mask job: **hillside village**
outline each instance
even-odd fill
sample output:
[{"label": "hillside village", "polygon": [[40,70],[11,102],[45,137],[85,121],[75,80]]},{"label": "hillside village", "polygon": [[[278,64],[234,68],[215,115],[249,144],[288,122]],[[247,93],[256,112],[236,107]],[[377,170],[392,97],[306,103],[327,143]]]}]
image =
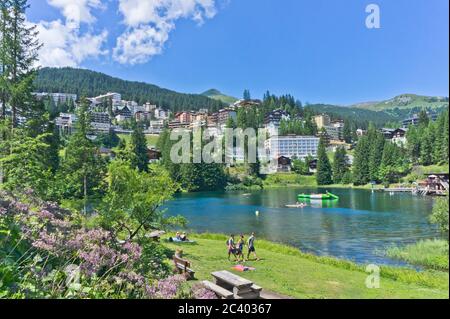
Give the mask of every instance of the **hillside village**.
[{"label": "hillside village", "polygon": [[[221,136],[229,123],[236,123],[238,109],[261,106],[262,101],[257,99],[241,99],[216,112],[210,112],[207,108],[191,111],[173,112],[148,102],[142,105],[134,101],[123,100],[121,93],[109,92],[99,96],[88,98],[92,133],[106,133],[113,131],[118,134],[132,134],[131,122],[135,121],[143,125],[145,135],[159,136],[165,128],[191,130],[195,128],[207,128],[216,136]],[[278,171],[286,172],[291,171],[293,159],[309,160],[310,171],[314,173],[317,163],[317,154],[320,138],[325,138],[328,152],[335,152],[340,147],[350,150],[355,146],[353,141],[344,136],[344,120],[331,118],[328,114],[323,113],[312,116],[317,133],[313,136],[308,136],[292,134],[280,134],[280,126],[293,120],[303,121],[302,117],[292,116],[284,109],[276,109],[264,114],[264,127],[267,131],[269,139],[265,143],[267,154],[279,162]],[[68,111],[59,113],[54,121],[61,134],[71,134],[75,129],[77,121],[76,109],[79,102],[76,94],[60,93],[34,93],[38,99],[50,101],[53,105],[69,105]],[[404,119],[401,127],[393,128],[380,128],[380,131],[386,139],[398,145],[407,145],[406,132],[411,125],[417,126],[420,118],[416,113],[414,116]],[[154,145],[149,145],[150,161],[158,160],[161,155],[159,150],[155,149]],[[363,136],[368,132],[360,127],[351,132],[357,136]],[[236,151],[235,161],[243,160],[243,152]],[[438,118],[436,113],[429,112],[429,118],[434,121]],[[353,161],[353,156],[349,154],[347,160],[350,166]],[[108,154],[112,154],[111,150],[103,150]]]}]

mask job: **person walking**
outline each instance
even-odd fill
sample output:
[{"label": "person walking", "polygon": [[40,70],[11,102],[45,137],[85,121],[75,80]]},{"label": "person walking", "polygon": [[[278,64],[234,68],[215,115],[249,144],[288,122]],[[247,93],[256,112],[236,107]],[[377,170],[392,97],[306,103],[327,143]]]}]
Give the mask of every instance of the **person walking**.
[{"label": "person walking", "polygon": [[235,261],[237,261],[236,250],[234,239],[234,236],[233,233],[227,241],[228,255],[228,260],[230,261],[231,254],[233,254],[235,258]]},{"label": "person walking", "polygon": [[254,256],[256,261],[260,260],[259,259],[257,256],[255,246],[255,234],[253,231],[250,237],[249,237],[247,242],[248,250],[247,260],[249,260],[251,252]]},{"label": "person walking", "polygon": [[238,261],[246,262],[245,258],[244,251],[243,251],[245,244],[245,238],[243,234],[241,234],[237,244],[237,253]]}]

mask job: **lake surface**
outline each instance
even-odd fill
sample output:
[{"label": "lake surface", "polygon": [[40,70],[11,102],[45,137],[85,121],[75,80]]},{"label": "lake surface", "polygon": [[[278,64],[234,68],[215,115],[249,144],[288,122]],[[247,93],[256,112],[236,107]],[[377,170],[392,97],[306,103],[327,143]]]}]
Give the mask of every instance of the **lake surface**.
[{"label": "lake surface", "polygon": [[[433,198],[415,196],[408,193],[391,195],[383,192],[373,192],[369,190],[327,189],[341,198],[335,202],[311,202],[309,207],[301,209],[284,208],[286,204],[295,204],[297,194],[304,193],[324,192],[324,189],[284,188],[281,189],[272,189],[249,193],[243,192],[197,193],[180,195],[166,205],[171,215],[184,215],[189,221],[188,228],[196,232],[203,232],[245,234],[255,231],[258,236],[273,241],[289,244],[299,248],[304,251],[320,255],[328,255],[352,260],[359,263],[371,263],[399,265],[403,263],[386,258],[380,252],[390,245],[401,245],[415,242],[420,239],[436,238],[441,235],[435,226],[429,224],[428,219],[432,209]],[[256,216],[255,211],[261,212]]]}]

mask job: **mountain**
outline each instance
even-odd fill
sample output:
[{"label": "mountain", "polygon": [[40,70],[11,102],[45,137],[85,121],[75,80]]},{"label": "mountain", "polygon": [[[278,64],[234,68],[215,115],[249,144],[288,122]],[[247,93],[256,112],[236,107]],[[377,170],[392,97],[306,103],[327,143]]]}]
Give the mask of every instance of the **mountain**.
[{"label": "mountain", "polygon": [[89,97],[97,96],[109,92],[116,92],[121,94],[124,100],[133,100],[141,104],[150,102],[173,111],[190,110],[197,110],[201,108],[206,108],[212,111],[216,111],[225,106],[226,104],[218,100],[210,98],[206,96],[197,94],[185,94],[162,88],[148,83],[122,80],[105,74],[84,69],[66,68],[42,68],[39,71],[35,80],[35,87],[38,92],[46,92],[75,93],[80,97],[84,96]]},{"label": "mountain", "polygon": [[449,101],[448,97],[441,97],[423,96],[412,94],[402,94],[391,99],[383,101],[373,102],[368,102],[356,104],[351,106],[352,107],[376,111],[381,111],[397,109],[409,109],[422,108],[433,109],[445,107],[449,107]]},{"label": "mountain", "polygon": [[210,90],[203,92],[201,95],[220,101],[227,104],[231,104],[237,101],[238,99],[234,97],[225,95],[218,90],[216,89],[210,89]]},{"label": "mountain", "polygon": [[373,122],[376,126],[380,127],[389,122],[398,122],[402,117],[395,114],[391,114],[383,111],[376,111],[365,109],[353,107],[348,107],[325,104],[310,104],[305,106],[305,107],[310,109],[313,113],[318,114],[325,113],[329,115],[333,119],[339,119],[350,120],[355,123],[356,123],[361,127],[368,127],[369,122]]}]

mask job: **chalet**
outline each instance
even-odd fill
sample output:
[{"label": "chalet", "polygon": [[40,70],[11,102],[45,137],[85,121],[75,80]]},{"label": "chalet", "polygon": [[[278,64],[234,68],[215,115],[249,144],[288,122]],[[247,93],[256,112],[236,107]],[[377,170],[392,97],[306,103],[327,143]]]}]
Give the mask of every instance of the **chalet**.
[{"label": "chalet", "polygon": [[75,129],[75,124],[78,120],[77,116],[75,114],[67,113],[60,113],[60,115],[55,119],[55,123],[58,128],[60,132],[60,134],[71,134]]},{"label": "chalet", "polygon": [[268,132],[270,136],[278,135],[279,130],[280,126],[282,120],[289,120],[290,116],[287,112],[281,109],[277,109],[269,113],[265,116],[264,125],[265,123],[265,128]]},{"label": "chalet", "polygon": [[406,138],[407,129],[403,128],[392,129],[388,128],[382,128],[381,131],[385,138],[391,141],[396,144],[400,145],[401,144],[406,144],[407,141]]},{"label": "chalet", "polygon": [[100,147],[99,150],[100,155],[104,156],[105,157],[110,157],[108,158],[113,159],[115,156],[115,154],[111,149],[103,147]]},{"label": "chalet", "polygon": [[308,164],[310,173],[314,173],[317,172],[318,160],[316,159],[311,160]]},{"label": "chalet", "polygon": [[261,105],[263,101],[255,99],[253,100],[239,100],[232,104],[231,107],[235,109],[248,107],[257,106]]},{"label": "chalet", "polygon": [[116,110],[115,115],[116,120],[119,122],[132,118],[132,113],[130,109],[126,106],[122,107],[124,108],[118,109]]},{"label": "chalet", "polygon": [[160,151],[155,148],[148,148],[147,152],[148,158],[150,163],[155,162],[160,160],[162,156]]},{"label": "chalet", "polygon": [[277,165],[278,163],[277,170],[279,172],[290,172],[291,170],[291,159],[287,157],[283,156],[280,156],[277,160]]}]

